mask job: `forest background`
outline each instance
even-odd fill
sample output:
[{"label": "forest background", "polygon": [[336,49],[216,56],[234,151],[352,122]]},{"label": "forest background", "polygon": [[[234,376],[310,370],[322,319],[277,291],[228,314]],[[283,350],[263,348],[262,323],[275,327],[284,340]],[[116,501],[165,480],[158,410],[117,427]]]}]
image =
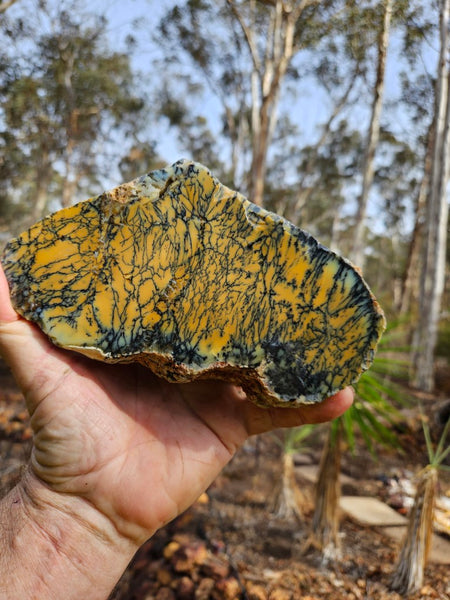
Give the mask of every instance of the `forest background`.
[{"label": "forest background", "polygon": [[165,1],[1,0],[0,5],[0,246],[40,217],[185,156],[204,163],[223,183],[246,194],[252,201],[284,216],[359,265],[391,322],[402,322],[406,345],[411,349],[410,378],[417,388],[433,391],[435,362],[450,360],[448,197],[450,108],[449,103],[449,0],[203,0]]}]

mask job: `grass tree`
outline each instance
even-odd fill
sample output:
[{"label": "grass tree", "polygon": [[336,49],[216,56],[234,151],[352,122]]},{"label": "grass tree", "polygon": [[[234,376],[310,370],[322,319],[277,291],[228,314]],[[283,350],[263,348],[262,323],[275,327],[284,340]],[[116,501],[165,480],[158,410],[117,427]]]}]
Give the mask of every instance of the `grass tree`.
[{"label": "grass tree", "polygon": [[450,430],[450,419],[448,420],[435,449],[432,442],[428,424],[423,417],[422,422],[427,448],[429,464],[418,474],[416,492],[414,502],[409,515],[407,531],[401,546],[401,550],[394,571],[391,587],[402,595],[410,594],[422,587],[425,568],[431,545],[433,531],[434,511],[436,492],[438,480],[438,473],[440,469],[450,470],[450,468],[442,464],[444,460],[450,453],[450,441],[448,437]]},{"label": "grass tree", "polygon": [[315,425],[307,425],[300,427],[286,430],[283,435],[283,439],[275,438],[282,445],[282,466],[281,475],[277,483],[273,497],[272,511],[279,518],[288,520],[297,519],[302,520],[306,501],[304,495],[298,486],[295,479],[294,464],[293,456],[295,452],[305,448],[305,441],[312,433],[315,429]]},{"label": "grass tree", "polygon": [[339,532],[340,467],[343,441],[353,453],[356,446],[355,430],[358,430],[369,450],[375,456],[376,445],[399,448],[398,438],[391,428],[400,422],[401,414],[395,406],[397,402],[404,403],[404,397],[399,386],[388,377],[395,375],[404,375],[407,364],[404,360],[393,358],[392,353],[405,349],[398,346],[394,347],[393,342],[397,336],[396,327],[392,325],[380,344],[380,350],[370,370],[363,374],[355,386],[355,400],[353,406],[341,417],[329,425],[328,437],[323,449],[315,491],[314,510],[310,534],[304,546],[304,552],[313,547],[322,552],[324,562],[338,559],[340,555]]},{"label": "grass tree", "polygon": [[314,502],[314,510],[310,534],[306,542],[305,550],[312,546],[321,551],[325,562],[339,558],[340,554],[339,539],[339,519],[338,515],[340,492],[340,482],[339,478],[341,461],[341,446],[342,424],[341,418],[330,424],[319,467],[318,479],[316,484]]}]

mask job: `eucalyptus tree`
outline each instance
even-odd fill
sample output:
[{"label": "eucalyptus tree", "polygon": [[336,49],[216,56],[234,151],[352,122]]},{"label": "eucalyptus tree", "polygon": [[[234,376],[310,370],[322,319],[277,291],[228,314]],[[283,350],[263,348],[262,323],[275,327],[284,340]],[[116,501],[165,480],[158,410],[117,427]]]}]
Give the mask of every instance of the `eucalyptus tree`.
[{"label": "eucalyptus tree", "polygon": [[450,0],[439,0],[440,26],[440,49],[435,90],[435,104],[433,129],[430,179],[425,211],[425,231],[421,272],[421,282],[419,302],[419,321],[415,332],[414,349],[415,384],[421,389],[432,392],[434,385],[434,354],[437,338],[445,276],[446,262],[448,216],[448,187],[450,160],[450,73],[449,62],[450,40]]},{"label": "eucalyptus tree", "polygon": [[99,187],[99,176],[119,161],[128,144],[124,139],[135,141],[137,133],[143,125],[145,102],[136,91],[137,87],[128,55],[111,49],[105,33],[106,19],[92,14],[80,13],[71,2],[42,4],[40,12],[32,11],[33,2],[23,0],[21,16],[13,19],[1,31],[2,40],[11,47],[11,52],[5,50],[3,67],[0,72],[0,138],[6,157],[13,151],[15,166],[2,167],[6,176],[2,188],[2,203],[19,206],[20,201],[26,204],[34,219],[39,218],[47,208],[52,198],[58,199],[57,204],[68,205],[82,193],[92,192],[92,186]]},{"label": "eucalyptus tree", "polygon": [[388,327],[387,333],[380,343],[380,353],[376,356],[370,369],[364,373],[355,385],[355,402],[346,413],[328,425],[328,436],[322,452],[315,492],[314,509],[310,534],[303,546],[303,552],[312,547],[320,550],[325,563],[332,562],[340,557],[339,522],[340,515],[339,504],[341,490],[339,481],[341,458],[344,439],[351,452],[356,450],[356,437],[357,431],[372,455],[376,457],[376,449],[378,445],[399,449],[400,444],[396,434],[391,430],[402,422],[403,416],[397,407],[407,404],[405,392],[395,379],[405,376],[408,364],[400,354],[400,358],[393,358],[400,331],[396,323]]},{"label": "eucalyptus tree", "polygon": [[322,35],[329,32],[329,20],[335,9],[332,3],[319,3],[312,0],[292,0],[288,1],[276,0],[268,2],[226,0],[233,14],[241,27],[251,60],[251,124],[252,158],[250,168],[250,194],[255,204],[262,204],[267,167],[268,152],[277,124],[279,103],[283,85],[294,57],[307,47],[314,47]]},{"label": "eucalyptus tree", "polygon": [[[374,172],[373,189],[376,195],[380,230],[377,234],[372,233],[367,236],[367,246],[369,250],[365,259],[365,272],[379,290],[389,290],[390,299],[386,303],[391,314],[398,314],[404,299],[404,278],[412,247],[411,238],[411,218],[416,204],[422,196],[424,187],[423,162],[426,152],[426,148],[422,140],[412,140],[412,145],[404,138],[398,137],[391,131],[381,128],[378,149],[377,164]],[[379,247],[379,237],[383,247]]]},{"label": "eucalyptus tree", "polygon": [[407,256],[402,277],[400,302],[397,308],[404,317],[407,313],[417,314],[417,304],[420,293],[420,270],[425,218],[425,209],[431,174],[432,158],[432,146],[434,122],[433,116],[434,82],[434,64],[430,64],[433,57],[430,51],[430,41],[433,40],[432,48],[438,48],[438,30],[439,20],[437,7],[434,2],[428,11],[421,2],[411,2],[412,7],[407,15],[401,38],[401,53],[405,60],[405,65],[400,74],[401,96],[401,105],[407,109],[411,125],[408,131],[408,144],[414,148],[418,158],[418,164],[412,169],[419,183],[416,190],[412,206],[414,224],[410,236]]},{"label": "eucalyptus tree", "polygon": [[375,154],[379,138],[381,112],[384,92],[387,54],[389,43],[393,4],[393,0],[383,0],[380,6],[380,24],[378,28],[376,45],[377,49],[376,72],[374,84],[370,120],[367,135],[367,139],[365,151],[361,192],[358,199],[354,233],[353,238],[352,259],[358,266],[363,267],[364,259],[364,232],[369,194],[373,181],[375,165]]},{"label": "eucalyptus tree", "polygon": [[348,244],[344,238],[347,234],[342,212],[347,201],[348,189],[357,176],[361,168],[362,140],[360,132],[352,128],[346,120],[342,119],[330,130],[320,144],[307,145],[302,148],[297,168],[299,176],[298,190],[293,203],[287,207],[285,213],[288,218],[313,234],[333,249],[339,248],[344,253],[348,251]]},{"label": "eucalyptus tree", "polygon": [[[358,3],[333,0],[326,2],[295,0],[251,1],[229,0],[225,3],[217,3],[210,0],[186,0],[175,5],[164,16],[155,34],[160,45],[164,50],[165,90],[161,97],[161,112],[180,133],[180,139],[188,146],[192,141],[186,134],[193,124],[198,140],[203,139],[196,118],[208,119],[215,141],[215,149],[210,148],[211,154],[230,166],[227,182],[248,194],[253,202],[260,204],[269,200],[272,191],[276,192],[277,164],[290,164],[290,169],[279,169],[278,185],[283,189],[281,177],[285,175],[286,184],[299,190],[299,206],[304,204],[301,198],[302,189],[295,180],[302,136],[310,126],[302,111],[309,101],[307,97],[320,88],[327,101],[323,129],[317,147],[326,141],[342,110],[357,98],[356,84],[362,80],[361,56],[350,48],[360,33],[356,21],[347,35],[347,8]],[[345,62],[343,66],[341,47],[347,44]],[[290,132],[285,123],[292,124]],[[210,34],[214,22],[214,35]]]}]

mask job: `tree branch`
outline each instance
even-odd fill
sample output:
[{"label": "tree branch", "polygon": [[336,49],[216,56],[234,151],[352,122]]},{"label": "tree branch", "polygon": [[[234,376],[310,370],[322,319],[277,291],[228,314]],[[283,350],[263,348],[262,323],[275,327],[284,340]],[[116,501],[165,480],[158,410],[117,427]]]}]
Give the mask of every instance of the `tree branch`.
[{"label": "tree branch", "polygon": [[294,214],[295,216],[302,210],[314,190],[311,187],[304,189],[304,184],[307,176],[311,174],[312,172],[319,148],[323,145],[330,132],[332,125],[342,110],[347,105],[347,101],[356,81],[359,71],[359,66],[357,66],[354,73],[350,78],[349,83],[342,96],[338,101],[335,106],[327,121],[323,126],[322,133],[319,139],[313,147],[313,152],[306,164],[302,177],[298,185],[299,189],[298,199],[294,207]]},{"label": "tree branch", "polygon": [[261,64],[259,55],[256,46],[254,42],[252,31],[246,24],[242,15],[239,11],[233,0],[227,0],[227,2],[240,25],[246,39],[247,43],[252,59],[255,70],[257,71],[260,76],[261,73]]},{"label": "tree branch", "polygon": [[0,14],[4,13],[9,8],[18,0],[8,0],[4,1],[4,2],[0,0]]}]

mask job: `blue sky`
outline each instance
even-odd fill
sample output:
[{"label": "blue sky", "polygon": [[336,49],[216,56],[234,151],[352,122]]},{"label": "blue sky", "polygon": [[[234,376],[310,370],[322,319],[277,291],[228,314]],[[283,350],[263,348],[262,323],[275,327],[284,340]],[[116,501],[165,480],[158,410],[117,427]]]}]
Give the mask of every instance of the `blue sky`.
[{"label": "blue sky", "polygon": [[[108,17],[110,38],[116,43],[122,43],[128,33],[133,33],[138,41],[138,49],[133,58],[135,68],[143,72],[148,72],[149,61],[157,56],[160,49],[151,43],[149,32],[157,25],[161,17],[169,7],[175,4],[175,0],[131,0],[123,1],[96,0],[89,6],[95,6]],[[300,144],[313,143],[320,133],[320,124],[326,120],[332,105],[327,95],[305,78],[301,85],[301,90],[293,112],[297,112],[301,131]],[[400,42],[394,31],[391,36],[387,62],[386,83],[384,104],[392,103],[398,96],[400,92],[399,74],[404,65],[402,61]],[[169,131],[165,123],[161,122],[156,124],[160,153],[170,163],[186,154],[180,147],[173,132]],[[367,129],[370,113],[370,106],[359,103],[344,115],[353,126],[360,127],[363,132]],[[407,113],[398,110],[389,125],[400,138],[410,141],[414,139]],[[438,59],[438,49],[430,41],[424,55],[420,57],[418,66],[427,74],[433,73]],[[209,119],[213,130],[215,123],[219,128],[219,108],[216,98],[209,96],[202,103],[202,113]],[[375,229],[380,224],[379,213],[381,199],[373,198],[370,207]],[[410,228],[411,216],[407,216],[406,229]],[[292,102],[292,98],[287,97],[287,102]],[[351,205],[347,208],[353,213]],[[368,98],[372,97],[369,90]]]},{"label": "blue sky", "polygon": [[[151,77],[158,77],[158,73],[152,73],[149,66],[162,50],[151,41],[151,29],[156,27],[165,11],[174,4],[176,0],[80,0],[78,4],[106,16],[108,20],[107,32],[111,45],[114,49],[122,50],[126,47],[125,42],[127,35],[132,34],[137,41],[137,47],[131,58],[135,69],[141,72],[146,84],[151,84]],[[299,144],[313,143],[319,132],[319,126],[327,117],[331,109],[330,100],[305,77],[301,84],[301,93],[296,97],[293,112],[297,113],[301,131]],[[174,133],[170,131],[164,121],[153,122],[151,132],[143,131],[142,142],[146,136],[159,142],[159,153],[170,163],[187,154],[179,146]],[[402,66],[399,41],[394,35],[391,39],[388,59],[385,98],[386,103],[393,101],[399,93],[399,73]],[[208,118],[212,129],[220,127],[218,101],[210,95],[205,97],[201,104],[201,113]],[[358,125],[363,132],[368,126],[370,106],[358,103],[358,107],[347,112],[346,117],[353,126]],[[405,113],[399,111],[389,125],[404,139],[411,137],[411,125]],[[439,51],[430,43],[424,56],[420,57],[420,66],[424,73],[434,73]],[[34,0],[22,0],[11,8],[9,14],[13,15],[14,10],[19,11]],[[105,189],[117,184],[119,175],[115,173],[110,180],[104,180]],[[293,103],[292,97],[287,95],[285,101]],[[49,0],[50,4],[59,0]]]}]

